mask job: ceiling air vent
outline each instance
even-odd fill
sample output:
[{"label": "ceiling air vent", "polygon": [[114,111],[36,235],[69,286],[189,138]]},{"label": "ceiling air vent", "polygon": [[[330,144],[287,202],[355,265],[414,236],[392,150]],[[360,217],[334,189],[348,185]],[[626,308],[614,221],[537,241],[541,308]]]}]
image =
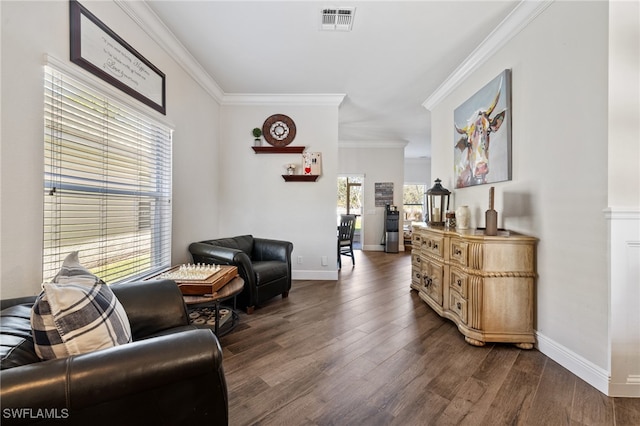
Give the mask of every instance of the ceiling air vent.
[{"label": "ceiling air vent", "polygon": [[322,9],[321,14],[322,15],[321,30],[332,31],[349,31],[352,29],[353,19],[355,11],[355,7],[327,7]]}]

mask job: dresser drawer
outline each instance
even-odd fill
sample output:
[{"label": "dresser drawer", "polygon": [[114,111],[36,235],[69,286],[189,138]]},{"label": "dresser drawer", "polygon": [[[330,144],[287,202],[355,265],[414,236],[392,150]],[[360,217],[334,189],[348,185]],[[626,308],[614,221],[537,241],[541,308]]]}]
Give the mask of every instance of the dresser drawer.
[{"label": "dresser drawer", "polygon": [[462,297],[457,291],[451,291],[449,295],[449,309],[457,315],[464,324],[467,324],[467,302],[466,298]]},{"label": "dresser drawer", "polygon": [[437,256],[443,259],[444,255],[444,243],[443,238],[431,235],[425,235],[423,239],[422,248],[422,252]]},{"label": "dresser drawer", "polygon": [[467,298],[468,296],[468,278],[467,274],[452,268],[449,274],[450,279],[449,280],[449,287],[458,292],[462,297]]},{"label": "dresser drawer", "polygon": [[422,244],[422,235],[414,230],[412,234],[411,243],[413,248],[415,248],[420,249],[420,248]]},{"label": "dresser drawer", "polygon": [[449,249],[449,257],[452,262],[464,266],[468,266],[468,243],[456,238],[452,238],[450,242]]},{"label": "dresser drawer", "polygon": [[422,272],[420,267],[413,266],[412,269],[412,282],[411,284],[416,287],[419,287],[422,283]]},{"label": "dresser drawer", "polygon": [[412,266],[417,266],[418,268],[421,264],[420,253],[421,252],[417,250],[413,250],[411,254],[412,260]]}]

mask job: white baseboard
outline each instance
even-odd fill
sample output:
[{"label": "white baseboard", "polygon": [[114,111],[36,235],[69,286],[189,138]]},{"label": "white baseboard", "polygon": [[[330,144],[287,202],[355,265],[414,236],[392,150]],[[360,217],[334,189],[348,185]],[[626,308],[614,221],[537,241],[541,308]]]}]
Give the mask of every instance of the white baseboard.
[{"label": "white baseboard", "polygon": [[640,384],[637,377],[629,377],[627,383],[609,383],[609,396],[614,397],[621,397],[640,398]]},{"label": "white baseboard", "polygon": [[604,394],[608,396],[609,384],[609,375],[607,371],[585,359],[579,355],[551,339],[536,331],[537,343],[537,347],[539,351],[547,356]]},{"label": "white baseboard", "polygon": [[338,279],[338,270],[332,271],[308,270],[292,270],[292,279],[295,280],[334,280],[334,281]]}]

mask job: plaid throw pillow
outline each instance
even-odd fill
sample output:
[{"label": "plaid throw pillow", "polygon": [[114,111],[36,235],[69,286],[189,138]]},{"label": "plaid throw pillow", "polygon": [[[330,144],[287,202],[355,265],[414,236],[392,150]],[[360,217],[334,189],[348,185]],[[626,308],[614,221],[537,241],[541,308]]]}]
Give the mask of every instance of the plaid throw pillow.
[{"label": "plaid throw pillow", "polygon": [[31,324],[36,353],[43,360],[66,357],[76,355],[131,342],[132,336],[126,312],[108,285],[91,273],[78,262],[78,252],[72,252],[64,261],[61,269],[52,282],[43,285],[43,290],[37,298],[31,313]]}]

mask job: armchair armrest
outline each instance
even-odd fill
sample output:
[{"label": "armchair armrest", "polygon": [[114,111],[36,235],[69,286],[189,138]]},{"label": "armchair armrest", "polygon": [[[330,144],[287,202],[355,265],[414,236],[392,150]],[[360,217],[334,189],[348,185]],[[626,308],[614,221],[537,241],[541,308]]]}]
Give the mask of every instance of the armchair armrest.
[{"label": "armchair armrest", "polygon": [[204,263],[211,264],[215,263],[220,264],[231,264],[239,259],[237,256],[244,253],[242,250],[238,249],[200,242],[195,242],[189,245],[189,251],[191,254],[195,263]]},{"label": "armchair armrest", "polygon": [[110,286],[125,310],[128,316],[134,340],[140,339],[174,327],[184,326],[189,324],[188,316],[181,291],[175,282],[171,280],[150,280],[115,284]]},{"label": "armchair armrest", "polygon": [[275,260],[291,263],[291,254],[293,249],[293,245],[291,242],[278,240],[259,238],[254,238],[253,256],[254,260],[260,261]]},{"label": "armchair armrest", "polygon": [[250,258],[245,252],[239,249],[232,248],[199,242],[196,242],[189,245],[189,250],[192,255],[194,263],[219,264],[226,264],[236,266],[240,275],[245,281],[245,287],[253,288],[255,285],[255,276]]},{"label": "armchair armrest", "polygon": [[208,417],[212,424],[228,424],[228,398],[222,363],[222,353],[218,340],[210,330],[198,329],[131,343],[90,353],[37,363],[1,371],[2,387],[3,423],[19,423],[15,417],[7,418],[3,415],[23,408],[33,410],[55,410],[55,414],[65,416],[65,424],[182,424]]}]

